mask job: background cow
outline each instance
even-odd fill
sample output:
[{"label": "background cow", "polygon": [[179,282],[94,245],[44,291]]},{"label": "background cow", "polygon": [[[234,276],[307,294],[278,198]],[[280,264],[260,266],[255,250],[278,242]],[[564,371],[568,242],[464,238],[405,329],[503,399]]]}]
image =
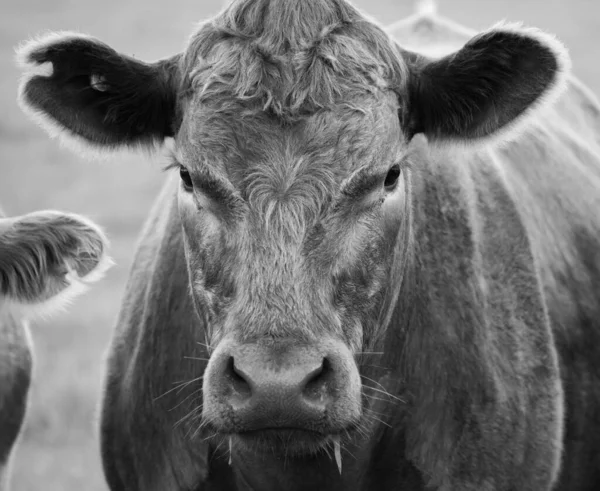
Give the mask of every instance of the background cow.
[{"label": "background cow", "polygon": [[101,87],[101,85],[99,86],[98,84],[94,84],[97,86],[95,87]]},{"label": "background cow", "polygon": [[71,300],[84,291],[89,284],[99,279],[112,263],[107,255],[108,244],[104,234],[92,221],[79,215],[49,211],[44,211],[8,218],[0,216],[0,491],[8,490],[9,467],[12,451],[24,421],[32,372],[32,347],[27,321],[34,317],[46,316],[68,305]]}]

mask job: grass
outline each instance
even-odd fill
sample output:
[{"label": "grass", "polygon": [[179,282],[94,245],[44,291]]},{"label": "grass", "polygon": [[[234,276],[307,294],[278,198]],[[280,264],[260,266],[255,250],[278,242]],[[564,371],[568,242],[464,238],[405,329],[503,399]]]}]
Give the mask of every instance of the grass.
[{"label": "grass", "polygon": [[[220,9],[221,1],[159,0],[77,0],[2,0],[0,28],[0,200],[8,214],[18,214],[44,208],[62,209],[86,214],[101,223],[112,239],[112,253],[118,265],[110,271],[106,279],[78,301],[69,312],[32,326],[36,352],[35,376],[27,421],[14,463],[13,488],[18,491],[38,491],[105,490],[97,442],[97,414],[105,356],[133,253],[136,237],[163,178],[157,161],[144,161],[141,156],[119,156],[106,163],[88,162],[62,148],[26,118],[17,107],[15,98],[19,75],[13,61],[13,49],[19,42],[45,30],[77,30],[97,36],[121,51],[149,60],[167,56],[182,48],[195,22]],[[520,21],[557,33],[570,49],[576,73],[594,90],[600,92],[600,75],[596,60],[600,36],[600,4],[595,0],[507,0],[495,2],[476,0],[438,0],[442,12],[472,27],[483,28],[503,18]],[[355,2],[386,24],[411,12],[412,0],[364,0]]]}]

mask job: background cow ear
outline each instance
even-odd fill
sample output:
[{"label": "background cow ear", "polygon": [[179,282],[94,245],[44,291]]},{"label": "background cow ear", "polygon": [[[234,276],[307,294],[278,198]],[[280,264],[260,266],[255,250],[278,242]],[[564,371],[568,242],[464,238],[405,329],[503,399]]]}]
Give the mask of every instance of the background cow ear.
[{"label": "background cow ear", "polygon": [[531,109],[551,103],[561,94],[570,70],[570,60],[564,46],[551,36],[535,29],[525,29],[518,26],[500,25],[474,37],[461,49],[454,53],[437,60],[431,60],[414,53],[404,52],[404,57],[411,71],[411,80],[409,84],[409,114],[408,131],[411,136],[417,133],[425,133],[430,140],[469,140],[491,136],[506,136],[507,131],[518,129]]},{"label": "background cow ear", "polygon": [[68,304],[71,299],[85,291],[90,284],[99,280],[113,263],[108,254],[109,245],[106,236],[97,224],[83,216],[75,214],[47,210],[32,213],[9,219],[4,219],[0,233],[0,297],[8,299],[14,309],[18,309],[21,316],[43,315],[51,313]]},{"label": "background cow ear", "polygon": [[[65,134],[97,147],[148,146],[161,143],[165,137],[173,136],[177,118],[177,97],[179,81],[179,55],[153,63],[145,63],[119,53],[100,41],[83,35],[68,33],[53,33],[41,39],[29,42],[18,50],[17,55],[19,63],[31,73],[26,74],[20,87],[19,97],[22,108],[42,125],[52,136]],[[44,74],[39,73],[41,68],[47,68]]]}]

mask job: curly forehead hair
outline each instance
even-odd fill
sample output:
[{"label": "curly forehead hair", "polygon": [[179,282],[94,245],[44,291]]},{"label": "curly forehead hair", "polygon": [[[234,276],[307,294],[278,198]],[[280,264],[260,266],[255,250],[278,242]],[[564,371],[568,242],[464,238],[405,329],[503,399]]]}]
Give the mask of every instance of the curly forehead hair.
[{"label": "curly forehead hair", "polygon": [[236,0],[219,15],[205,24],[192,36],[184,58],[186,82],[200,100],[226,111],[232,104],[239,110],[240,105],[251,111],[262,110],[278,116],[284,120],[297,118],[351,99],[356,96],[381,90],[401,92],[406,81],[406,68],[394,43],[383,30],[363,16],[358,10],[343,0],[312,1],[307,0]]}]

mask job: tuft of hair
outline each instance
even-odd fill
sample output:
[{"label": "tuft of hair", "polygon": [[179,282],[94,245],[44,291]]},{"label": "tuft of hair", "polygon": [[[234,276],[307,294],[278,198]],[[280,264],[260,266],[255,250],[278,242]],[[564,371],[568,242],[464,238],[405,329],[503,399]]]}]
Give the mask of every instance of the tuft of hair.
[{"label": "tuft of hair", "polygon": [[416,0],[414,9],[416,14],[423,16],[433,16],[438,13],[437,4],[435,0]]},{"label": "tuft of hair", "polygon": [[107,253],[109,243],[104,232],[92,221],[80,215],[48,210],[2,220],[3,225],[0,231],[0,298],[2,308],[21,318],[44,317],[66,308],[74,298],[85,292],[92,283],[99,281],[114,263]]},{"label": "tuft of hair", "polygon": [[333,106],[341,100],[360,94],[373,93],[378,90],[402,90],[407,80],[406,68],[389,36],[377,25],[344,0],[236,0],[215,18],[203,24],[190,40],[184,58],[184,67],[189,88],[199,91],[202,101],[218,110],[227,110],[234,104],[249,112],[263,110],[287,121]]}]

